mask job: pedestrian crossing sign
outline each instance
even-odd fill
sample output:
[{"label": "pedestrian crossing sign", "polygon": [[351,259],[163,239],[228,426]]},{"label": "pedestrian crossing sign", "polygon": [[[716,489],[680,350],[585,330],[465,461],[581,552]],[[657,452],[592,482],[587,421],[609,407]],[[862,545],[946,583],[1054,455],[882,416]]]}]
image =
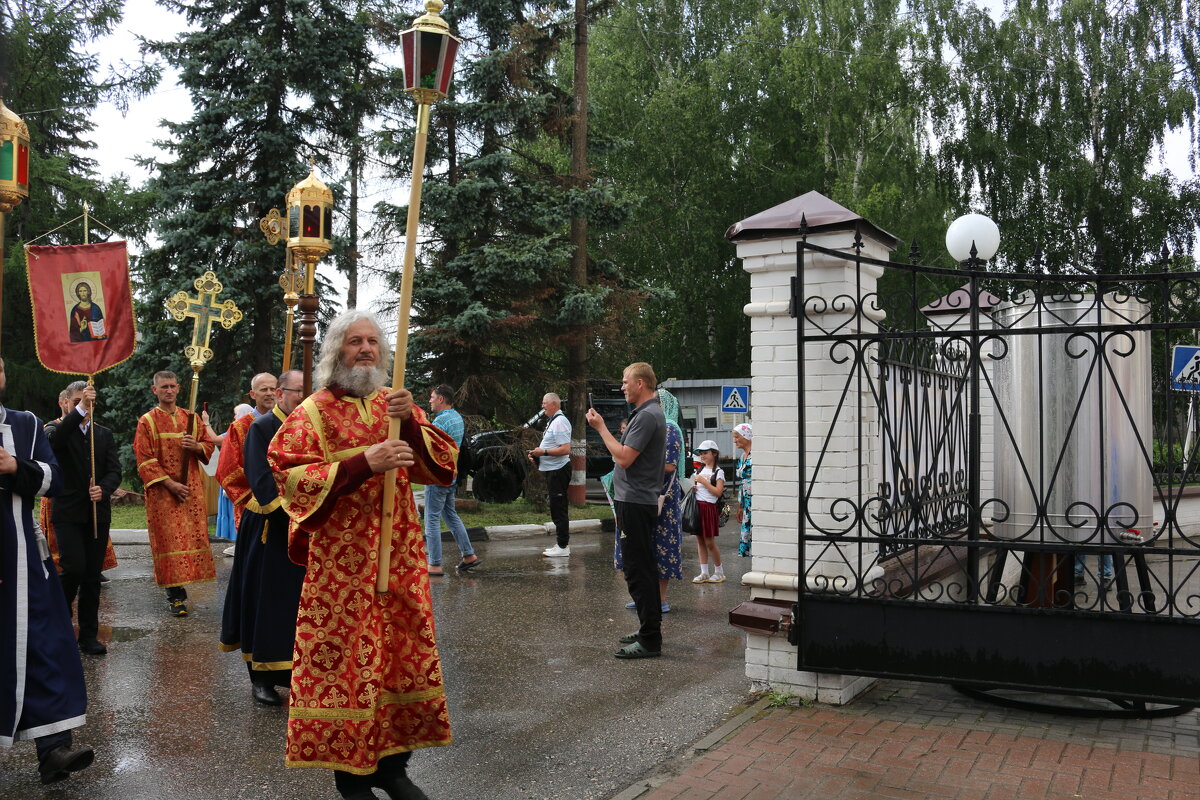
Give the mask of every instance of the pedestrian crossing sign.
[{"label": "pedestrian crossing sign", "polygon": [[1172,371],[1172,388],[1185,391],[1200,391],[1200,346],[1177,345],[1173,348]]},{"label": "pedestrian crossing sign", "polygon": [[726,413],[748,413],[749,401],[749,386],[723,386],[721,392],[721,412]]}]

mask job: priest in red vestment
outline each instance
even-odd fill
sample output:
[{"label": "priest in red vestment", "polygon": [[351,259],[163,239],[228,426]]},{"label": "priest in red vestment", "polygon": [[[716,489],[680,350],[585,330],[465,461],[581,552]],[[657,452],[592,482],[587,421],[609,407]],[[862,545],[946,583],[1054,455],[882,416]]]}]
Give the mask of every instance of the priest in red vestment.
[{"label": "priest in red vestment", "polygon": [[[456,476],[457,448],[453,439],[427,420],[406,389],[390,390],[383,367],[388,348],[376,319],[356,309],[339,316],[328,329],[314,377],[318,390],[290,414],[270,443],[267,456],[290,522],[289,552],[294,561],[307,566],[297,620],[285,762],[287,766],[333,768],[337,789],[347,800],[368,800],[379,787],[392,799],[420,800],[427,796],[408,779],[406,767],[411,751],[452,742],[443,679],[436,644],[422,529],[409,483],[448,485]],[[376,593],[384,473],[397,468],[389,593]],[[401,419],[401,439],[388,441],[388,415]]]},{"label": "priest in red vestment", "polygon": [[[215,569],[208,537],[208,516],[204,490],[202,465],[211,458],[215,444],[193,414],[176,405],[179,382],[173,372],[161,371],[154,375],[152,389],[159,404],[140,418],[135,432],[134,449],[139,474],[145,486],[145,502],[155,582],[167,590],[168,603],[173,616],[187,616],[185,585],[215,579]],[[181,481],[185,458],[198,462],[190,465],[185,483]]]}]

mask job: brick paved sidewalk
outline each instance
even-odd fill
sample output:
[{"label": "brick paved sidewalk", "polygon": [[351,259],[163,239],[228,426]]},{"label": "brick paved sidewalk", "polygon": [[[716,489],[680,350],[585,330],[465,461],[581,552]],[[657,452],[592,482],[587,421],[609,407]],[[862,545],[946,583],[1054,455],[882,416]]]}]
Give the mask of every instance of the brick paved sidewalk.
[{"label": "brick paved sidewalk", "polygon": [[1088,800],[1177,800],[1200,798],[1200,720],[1195,712],[1172,718],[1137,720],[1081,718],[1007,709],[959,695],[949,687],[886,681],[846,708],[826,706],[766,708],[710,746],[701,741],[695,750],[619,796],[623,800],[705,800],[709,798],[757,800],[921,800],[944,797],[948,800],[1030,800],[1080,798]]}]

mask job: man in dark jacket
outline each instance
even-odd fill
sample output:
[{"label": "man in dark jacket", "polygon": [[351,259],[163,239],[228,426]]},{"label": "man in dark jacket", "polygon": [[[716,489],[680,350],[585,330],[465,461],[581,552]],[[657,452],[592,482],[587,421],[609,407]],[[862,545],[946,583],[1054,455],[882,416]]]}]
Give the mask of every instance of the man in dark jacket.
[{"label": "man in dark jacket", "polygon": [[83,381],[76,381],[67,386],[66,413],[61,420],[48,423],[45,430],[64,477],[64,487],[51,506],[51,520],[57,537],[64,594],[69,609],[78,600],[79,648],[85,654],[98,655],[106,653],[108,648],[98,640],[98,615],[102,567],[108,542],[111,517],[110,497],[120,485],[121,471],[117,450],[111,430],[92,422],[91,410],[96,406],[96,389]]}]

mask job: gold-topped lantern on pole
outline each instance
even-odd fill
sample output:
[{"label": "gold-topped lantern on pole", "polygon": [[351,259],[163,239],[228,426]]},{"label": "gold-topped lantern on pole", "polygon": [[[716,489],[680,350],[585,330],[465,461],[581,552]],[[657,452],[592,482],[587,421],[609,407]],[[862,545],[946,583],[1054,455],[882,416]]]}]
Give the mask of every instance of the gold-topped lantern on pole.
[{"label": "gold-topped lantern on pole", "polygon": [[286,196],[287,218],[287,248],[291,262],[303,264],[305,269],[303,293],[299,295],[299,336],[303,351],[304,392],[306,396],[312,392],[312,359],[317,330],[316,324],[319,301],[315,293],[315,270],[317,262],[332,250],[332,227],[333,193],[315,174],[315,165],[307,177],[295,185]]},{"label": "gold-topped lantern on pole", "polygon": [[[427,13],[417,19],[412,27],[401,34],[404,72],[404,90],[417,104],[417,121],[400,298],[397,315],[397,328],[392,377],[392,387],[402,387],[405,381],[406,355],[413,286],[413,279],[426,146],[432,104],[446,97],[452,79],[454,62],[460,40],[451,34],[448,23],[439,16],[445,4],[440,0],[426,0],[424,5]],[[380,594],[388,591],[394,522],[394,501],[396,489],[395,469],[386,472],[382,505],[382,520],[376,589]],[[389,417],[389,439],[399,439],[400,422]]]},{"label": "gold-topped lantern on pole", "polygon": [[[192,282],[197,292],[196,297],[191,297],[184,291],[178,292],[165,302],[166,308],[178,322],[190,317],[193,321],[191,344],[184,350],[192,372],[188,409],[192,416],[193,427],[191,435],[198,436],[198,418],[195,414],[199,382],[199,373],[213,356],[210,346],[212,327],[216,322],[228,331],[244,317],[232,299],[217,302],[217,296],[224,288],[213,271],[209,270]],[[186,484],[191,459],[185,454],[180,482]]]},{"label": "gold-topped lantern on pole", "polygon": [[30,139],[28,127],[20,117],[9,109],[0,97],[0,321],[2,321],[4,247],[6,215],[29,197],[29,167]]}]

